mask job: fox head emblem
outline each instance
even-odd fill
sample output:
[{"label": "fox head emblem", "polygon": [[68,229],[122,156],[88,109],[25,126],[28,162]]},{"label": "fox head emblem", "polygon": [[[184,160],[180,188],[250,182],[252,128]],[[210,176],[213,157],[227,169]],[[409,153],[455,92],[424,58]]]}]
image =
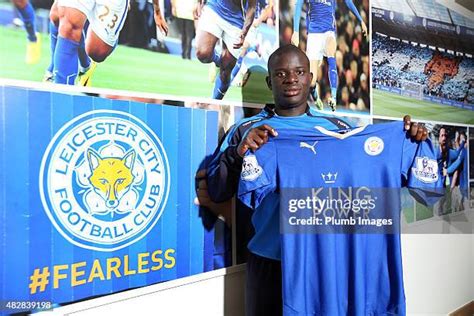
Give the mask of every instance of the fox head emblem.
[{"label": "fox head emblem", "polygon": [[88,179],[94,191],[104,199],[106,207],[112,210],[118,206],[122,197],[129,191],[134,181],[134,176],[132,172],[136,156],[135,150],[131,150],[121,158],[104,158],[92,149],[88,149],[86,154],[90,169],[91,175]]}]

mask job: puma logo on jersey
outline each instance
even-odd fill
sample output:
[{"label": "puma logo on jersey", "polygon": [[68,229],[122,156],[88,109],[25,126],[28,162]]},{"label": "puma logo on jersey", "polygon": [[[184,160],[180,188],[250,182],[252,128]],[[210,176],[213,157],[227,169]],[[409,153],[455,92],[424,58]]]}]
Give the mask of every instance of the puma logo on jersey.
[{"label": "puma logo on jersey", "polygon": [[315,147],[318,142],[319,141],[316,141],[311,145],[305,142],[300,142],[300,148],[306,148],[310,149],[316,156],[316,151]]}]

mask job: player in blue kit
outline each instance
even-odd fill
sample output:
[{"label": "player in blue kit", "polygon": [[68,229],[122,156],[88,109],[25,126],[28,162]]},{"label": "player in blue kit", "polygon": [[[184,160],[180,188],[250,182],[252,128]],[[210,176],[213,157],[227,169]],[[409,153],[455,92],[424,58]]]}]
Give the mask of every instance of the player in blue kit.
[{"label": "player in blue kit", "polygon": [[[308,35],[306,49],[306,54],[310,60],[311,70],[314,76],[311,85],[311,94],[318,107],[322,109],[322,102],[318,93],[317,80],[319,68],[323,59],[323,55],[327,57],[328,67],[328,73],[331,89],[331,98],[329,102],[330,107],[335,111],[338,80],[337,68],[335,59],[336,47],[336,19],[335,15],[336,7],[336,0],[307,0],[307,11],[306,22]],[[298,46],[299,42],[299,31],[301,12],[303,5],[303,0],[297,0],[294,13],[293,30],[294,30],[291,41],[294,45]],[[367,36],[368,33],[366,25],[359,13],[352,0],[345,0],[346,5],[357,18],[361,24],[363,34]]]},{"label": "player in blue kit", "polygon": [[[81,86],[91,86],[92,80],[92,75],[93,75],[97,65],[88,55],[85,48],[85,40],[89,24],[86,20],[82,33],[82,34],[78,48],[78,63],[79,61],[78,78],[77,83]],[[58,37],[59,15],[57,1],[55,1],[51,7],[50,12],[50,43],[51,59],[43,77],[43,82],[54,82],[54,63],[55,53]]]},{"label": "player in blue kit", "polygon": [[[86,0],[82,1],[70,0],[57,0],[57,10],[59,19],[58,34],[56,44],[54,50],[54,67],[53,71],[55,83],[59,83],[73,85],[78,74],[78,67],[79,49],[82,45],[81,42],[84,42],[85,51],[92,60],[98,63],[102,62],[110,55],[117,45],[119,34],[124,24],[129,8],[129,0],[110,1],[100,0]],[[155,21],[158,18],[157,26],[166,34],[167,30],[166,22],[161,17],[156,17],[159,12],[159,6],[155,5]],[[87,20],[89,25],[86,36],[83,33],[86,23]],[[158,0],[154,0],[154,5],[157,4]],[[88,80],[92,74],[83,80]],[[86,81],[83,85],[88,85]]]},{"label": "player in blue kit", "polygon": [[[449,147],[448,133],[446,127],[440,127],[438,138],[439,147],[437,153],[437,159],[444,186],[450,190],[446,190],[446,196],[441,199],[435,206],[435,212],[439,215],[443,215],[449,213],[452,205],[448,205],[448,196],[452,195],[450,191],[456,188],[454,196],[455,196],[454,200],[462,199],[462,193],[456,191],[459,191],[459,184],[462,184],[463,190],[467,189],[467,181],[465,175],[462,173],[457,173],[456,178],[454,175],[458,169],[467,169],[467,163],[465,163],[466,149],[465,151],[466,142],[466,138],[459,142],[457,150]],[[451,196],[451,200],[453,200],[453,196]]]},{"label": "player in blue kit", "polygon": [[[402,121],[356,128],[343,134],[328,130],[320,126],[302,129],[274,128],[279,134],[255,153],[248,152],[244,159],[239,188],[239,198],[247,205],[255,209],[255,217],[262,202],[273,198],[277,191],[280,205],[282,244],[283,290],[284,315],[371,315],[388,314],[405,315],[405,299],[403,284],[399,222],[401,206],[399,188],[406,186],[413,190],[415,199],[432,205],[444,192],[433,147],[430,141],[416,142],[409,139],[404,131]],[[318,193],[314,199],[315,189]]]},{"label": "player in blue kit", "polygon": [[27,38],[28,40],[25,61],[28,64],[35,64],[39,62],[41,55],[41,45],[39,33],[36,32],[35,13],[34,8],[28,0],[11,0],[17,10],[24,25],[24,27],[27,33]]},{"label": "player in blue kit", "polygon": [[[219,69],[219,74],[215,81],[212,97],[215,99],[222,99],[230,86],[230,76],[233,69],[240,54],[240,50],[254,20],[256,5],[256,0],[212,0],[206,1],[200,0],[195,11],[195,19],[199,18],[199,22],[196,34],[196,54],[198,59],[203,63],[214,63]],[[222,40],[222,50],[220,54],[216,50],[216,45],[219,40]]]},{"label": "player in blue kit", "polygon": [[[247,55],[249,53],[253,51],[258,53],[257,54],[261,57],[259,50],[257,36],[258,29],[261,24],[272,16],[273,12],[273,0],[257,0],[256,7],[255,19],[249,32],[246,37],[239,56],[234,67],[233,68],[231,74],[230,81],[233,85],[234,80],[241,70],[243,65],[244,59]],[[244,81],[238,85],[243,85],[245,81],[245,78]]]},{"label": "player in blue kit", "polygon": [[[209,207],[219,214],[223,214],[229,206],[219,202],[226,202],[236,193],[240,174],[242,170],[243,156],[247,150],[257,151],[267,142],[270,137],[275,135],[273,126],[269,125],[272,121],[275,126],[283,126],[287,120],[288,125],[299,126],[301,120],[305,124],[320,125],[332,130],[346,129],[350,127],[348,123],[336,116],[324,115],[309,109],[307,101],[311,79],[308,59],[302,51],[293,45],[287,45],[279,48],[270,56],[268,63],[269,75],[267,82],[273,93],[275,102],[275,106],[266,106],[259,114],[241,121],[231,128],[216,150],[206,170],[200,170],[197,174],[198,184],[197,197],[201,205]],[[252,213],[255,232],[249,244],[250,251],[247,261],[247,278],[246,307],[247,315],[280,315],[282,311],[280,245],[278,225],[278,216],[266,216],[273,215],[278,208],[277,200],[267,199],[261,204],[259,210]],[[404,119],[406,129],[411,137],[417,140],[426,139],[427,134],[426,130],[411,122],[408,116]],[[247,211],[237,204],[239,215]]]}]

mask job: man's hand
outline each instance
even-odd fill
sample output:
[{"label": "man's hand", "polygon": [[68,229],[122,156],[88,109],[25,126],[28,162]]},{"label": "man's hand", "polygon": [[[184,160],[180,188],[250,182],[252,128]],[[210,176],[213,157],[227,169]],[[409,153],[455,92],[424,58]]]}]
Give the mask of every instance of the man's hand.
[{"label": "man's hand", "polygon": [[411,140],[418,141],[424,141],[427,139],[428,135],[428,131],[424,125],[419,123],[413,122],[411,122],[411,118],[409,115],[405,115],[403,119],[404,123],[404,128],[410,136]]},{"label": "man's hand", "polygon": [[236,49],[240,49],[243,45],[245,40],[246,34],[243,32],[242,31],[239,37],[239,39],[235,44],[234,42],[233,48]]},{"label": "man's hand", "polygon": [[204,4],[199,1],[197,2],[193,10],[193,14],[194,20],[198,20],[201,15],[202,9]]},{"label": "man's hand", "polygon": [[231,228],[231,223],[232,215],[231,217],[232,205],[232,199],[221,203],[216,203],[212,201],[208,193],[207,176],[207,169],[202,169],[197,172],[195,177],[198,182],[196,190],[196,197],[194,200],[194,204],[200,206],[208,208],[213,214],[224,219],[225,223]]},{"label": "man's hand", "polygon": [[363,35],[367,37],[368,35],[368,29],[365,23],[365,22],[362,21],[361,24],[362,31]]},{"label": "man's hand", "polygon": [[276,131],[270,126],[266,124],[250,129],[246,136],[240,143],[237,148],[237,152],[242,158],[249,149],[254,152],[258,149],[263,145],[268,142],[269,134],[274,137],[278,135]]},{"label": "man's hand", "polygon": [[291,43],[297,47],[299,46],[299,33],[297,32],[293,32],[291,39]]},{"label": "man's hand", "polygon": [[168,34],[168,28],[167,24],[165,20],[161,15],[161,13],[159,9],[155,9],[154,12],[154,18],[156,26],[158,27],[165,36]]}]

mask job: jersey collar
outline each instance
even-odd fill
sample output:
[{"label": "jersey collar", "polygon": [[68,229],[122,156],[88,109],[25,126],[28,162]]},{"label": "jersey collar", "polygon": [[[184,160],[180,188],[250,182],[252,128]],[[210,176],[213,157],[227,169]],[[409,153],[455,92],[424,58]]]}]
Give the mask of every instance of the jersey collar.
[{"label": "jersey collar", "polygon": [[328,130],[321,126],[315,126],[316,129],[325,135],[340,139],[344,139],[359,133],[363,131],[367,126],[368,125],[366,125],[351,130],[343,134],[336,132]]}]

